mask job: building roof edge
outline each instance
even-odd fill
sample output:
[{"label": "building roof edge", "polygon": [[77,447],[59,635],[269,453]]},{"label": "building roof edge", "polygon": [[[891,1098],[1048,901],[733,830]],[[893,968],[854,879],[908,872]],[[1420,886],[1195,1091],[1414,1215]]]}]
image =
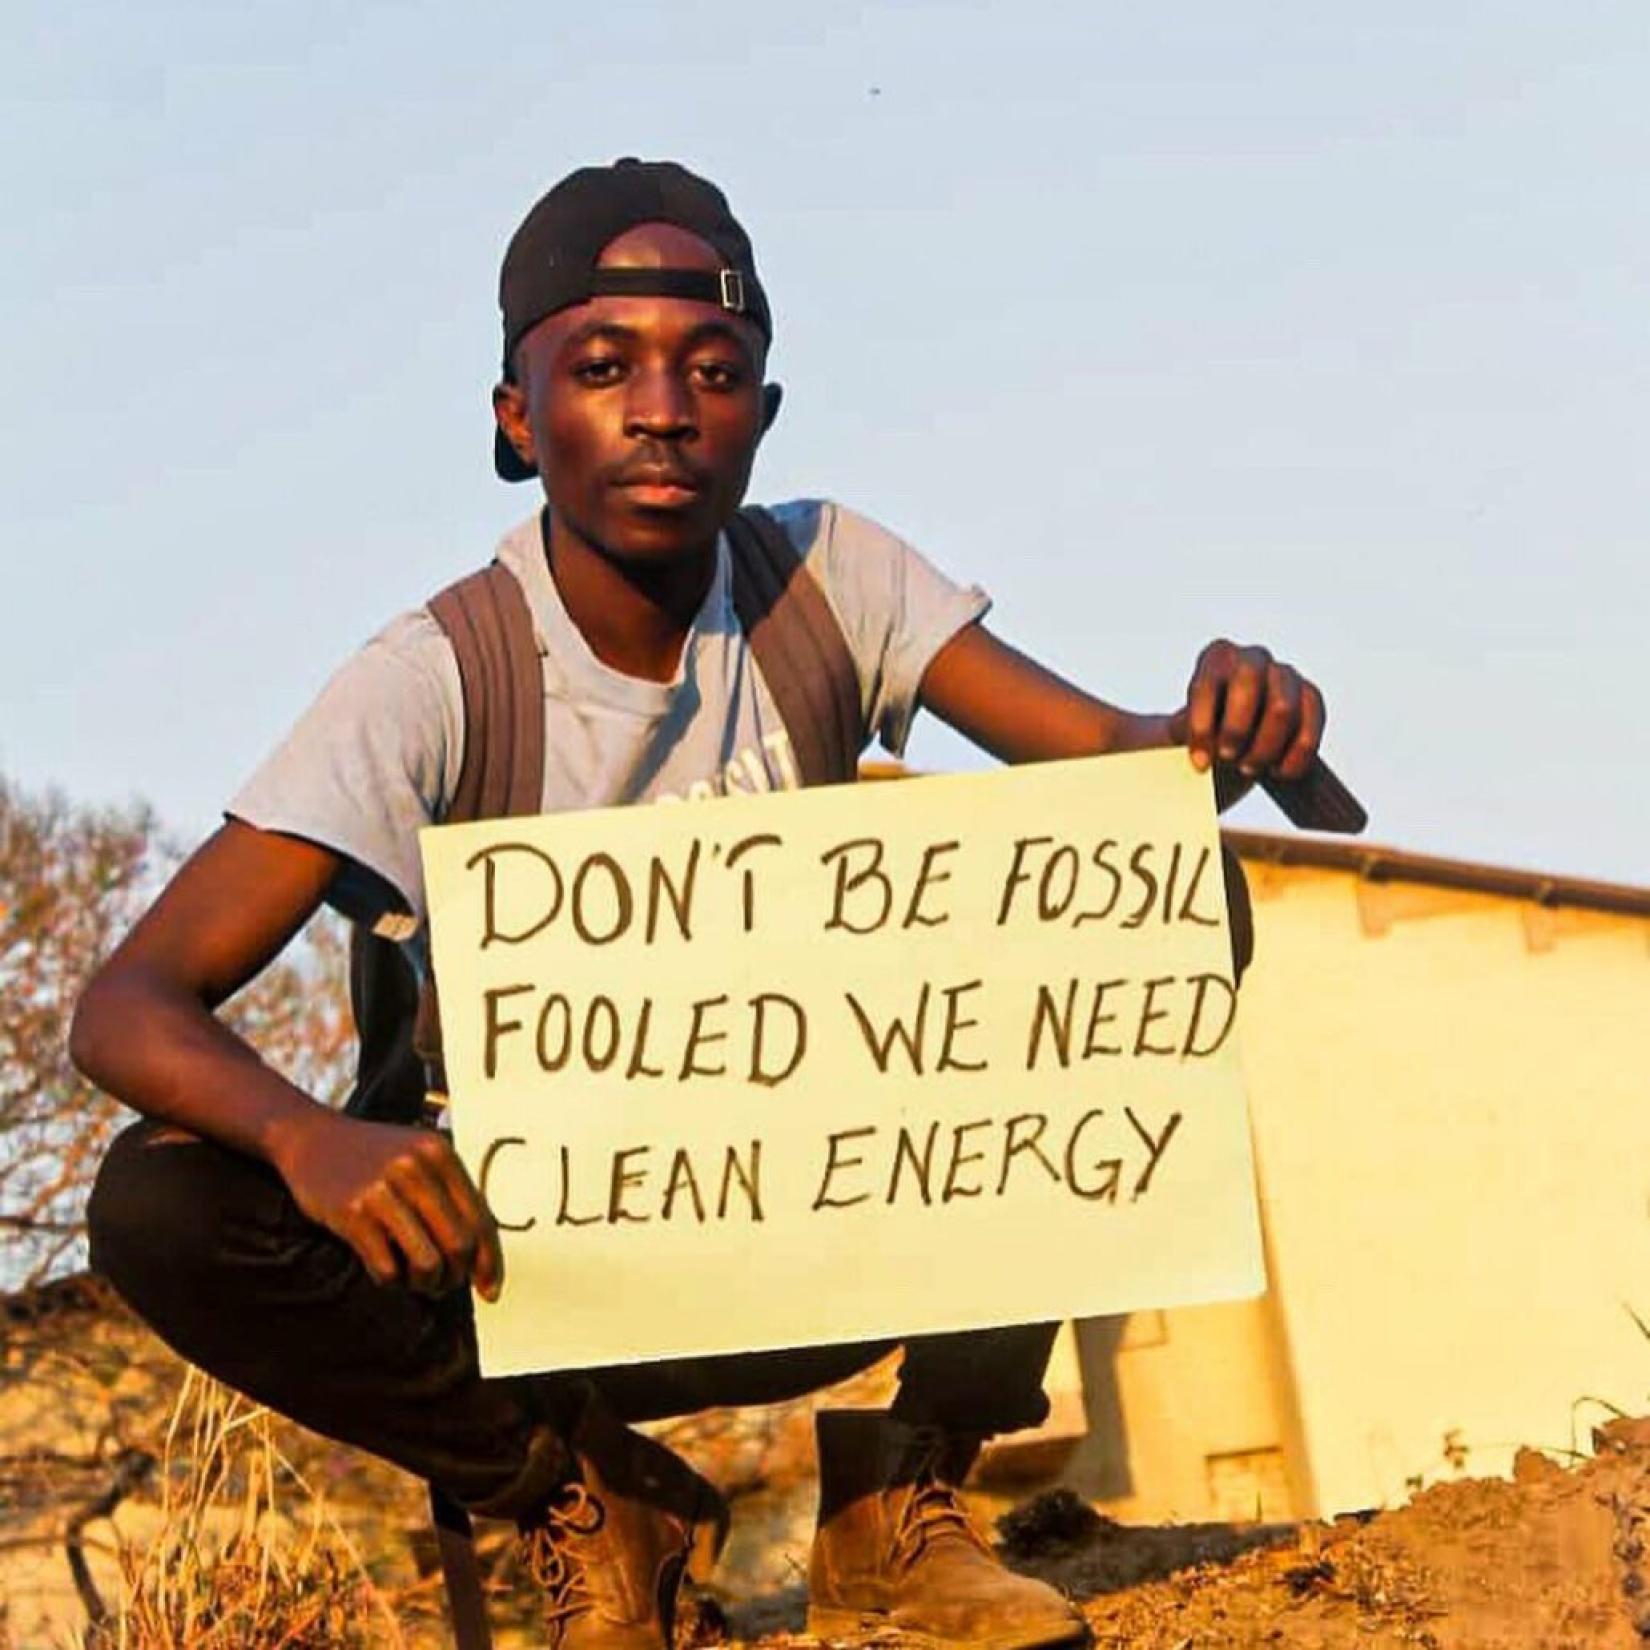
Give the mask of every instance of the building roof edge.
[{"label": "building roof edge", "polygon": [[1347,871],[1371,881],[1399,881],[1465,889],[1524,900],[1547,907],[1568,906],[1650,918],[1650,888],[1483,864],[1428,855],[1349,839],[1223,828],[1222,835],[1242,859],[1261,863]]}]

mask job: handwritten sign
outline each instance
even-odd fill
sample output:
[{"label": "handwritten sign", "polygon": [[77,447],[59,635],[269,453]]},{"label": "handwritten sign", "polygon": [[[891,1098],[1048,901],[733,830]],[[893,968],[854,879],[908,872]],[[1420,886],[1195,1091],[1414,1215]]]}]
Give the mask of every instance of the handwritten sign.
[{"label": "handwritten sign", "polygon": [[487,1375],[895,1336],[1240,1297],[1264,1287],[1247,1124],[1232,1033],[1236,1006],[1210,785],[1178,750],[672,807],[636,807],[437,828],[422,837],[457,1147],[503,1227],[507,1281],[499,1303],[476,1302],[481,1364]]}]

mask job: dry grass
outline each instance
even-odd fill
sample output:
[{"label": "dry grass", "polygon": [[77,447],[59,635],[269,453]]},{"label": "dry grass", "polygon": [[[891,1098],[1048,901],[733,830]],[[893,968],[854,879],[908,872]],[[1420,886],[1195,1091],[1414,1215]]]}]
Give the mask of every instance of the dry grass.
[{"label": "dry grass", "polygon": [[172,1414],[160,1463],[158,1513],[140,1541],[127,1537],[119,1550],[123,1596],[76,1641],[81,1650],[318,1650],[322,1647],[386,1646],[404,1650],[408,1642],[389,1598],[372,1580],[354,1544],[318,1494],[276,1446],[269,1413],[191,1370]]}]

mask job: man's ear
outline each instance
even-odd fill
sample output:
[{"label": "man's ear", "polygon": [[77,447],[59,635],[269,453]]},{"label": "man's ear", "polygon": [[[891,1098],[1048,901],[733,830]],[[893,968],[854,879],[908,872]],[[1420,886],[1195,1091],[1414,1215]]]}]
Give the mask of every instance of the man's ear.
[{"label": "man's ear", "polygon": [[492,403],[497,425],[512,448],[529,468],[537,469],[537,461],[530,424],[528,419],[525,393],[519,385],[502,379],[492,390]]},{"label": "man's ear", "polygon": [[763,413],[762,422],[762,433],[766,434],[771,428],[778,416],[783,398],[783,390],[780,384],[771,382],[763,385],[762,392]]}]

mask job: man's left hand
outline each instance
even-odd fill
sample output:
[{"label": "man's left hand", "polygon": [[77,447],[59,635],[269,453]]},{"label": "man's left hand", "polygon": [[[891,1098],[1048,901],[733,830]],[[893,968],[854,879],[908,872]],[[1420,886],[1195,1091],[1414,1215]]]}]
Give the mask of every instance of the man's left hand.
[{"label": "man's left hand", "polygon": [[1212,642],[1201,651],[1189,685],[1185,705],[1170,720],[1171,738],[1188,746],[1194,765],[1205,772],[1216,762],[1251,780],[1267,775],[1295,781],[1305,775],[1320,747],[1327,712],[1321,691],[1293,667],[1277,660],[1262,646],[1240,646],[1224,639]]}]

